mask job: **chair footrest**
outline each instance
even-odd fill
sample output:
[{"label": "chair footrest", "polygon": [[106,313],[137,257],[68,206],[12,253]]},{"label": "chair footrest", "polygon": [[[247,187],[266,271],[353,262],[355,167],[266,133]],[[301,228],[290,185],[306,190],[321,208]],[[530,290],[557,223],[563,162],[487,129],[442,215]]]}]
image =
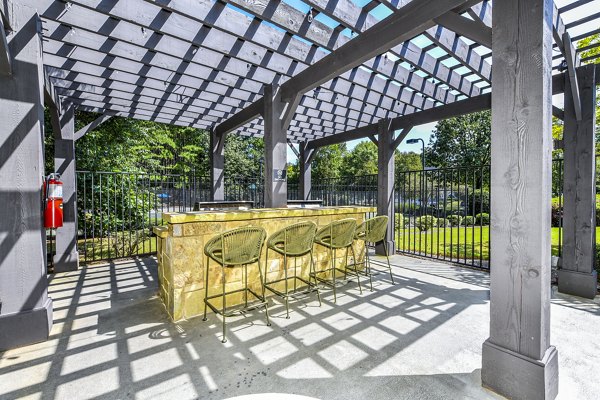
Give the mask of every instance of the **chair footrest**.
[{"label": "chair footrest", "polygon": [[[204,300],[208,307],[210,307],[216,314],[223,315],[227,317],[233,316],[237,314],[242,314],[248,311],[253,310],[257,308],[266,307],[267,301],[265,297],[259,295],[249,288],[243,288],[237,290],[209,296]],[[240,305],[237,305],[230,307],[234,310],[224,313],[223,314],[223,310],[217,308],[209,301],[210,299],[221,298],[228,295],[236,293],[246,291],[253,295],[257,299],[250,304],[246,305],[242,304],[240,309]]]},{"label": "chair footrest", "polygon": [[[317,281],[317,282],[325,284],[330,287],[334,287],[334,283],[333,279],[327,279],[314,276],[314,277]],[[349,281],[350,283],[350,279],[346,279],[340,278],[335,280],[335,287],[340,287],[346,285]]]},{"label": "chair footrest", "polygon": [[318,291],[318,287],[313,283],[308,281],[303,278],[296,276],[288,277],[287,280],[296,279],[306,284],[308,286],[305,288],[301,288],[300,291],[297,289],[287,293],[287,294],[270,286],[273,284],[286,281],[286,278],[276,280],[265,283],[265,289],[267,289],[273,293],[281,297],[290,297],[296,294],[307,294],[316,291]]}]

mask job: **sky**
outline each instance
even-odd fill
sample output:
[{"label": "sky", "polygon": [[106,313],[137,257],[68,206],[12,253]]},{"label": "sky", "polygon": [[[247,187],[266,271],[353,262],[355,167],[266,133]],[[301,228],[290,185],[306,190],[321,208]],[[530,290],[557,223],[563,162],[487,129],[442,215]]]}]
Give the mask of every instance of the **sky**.
[{"label": "sky", "polygon": [[[404,141],[399,145],[398,150],[402,152],[413,151],[420,154],[422,148],[420,143],[411,145],[405,143],[407,139],[420,138],[424,140],[426,145],[429,143],[430,137],[435,127],[435,123],[428,124],[414,127]],[[562,19],[565,24],[581,19],[600,10],[600,0],[593,0],[585,5],[561,14]],[[591,22],[569,29],[571,36],[576,36],[581,33],[589,31],[596,28],[597,21],[591,21]],[[392,13],[385,6],[381,5],[371,11],[371,14],[379,20],[384,19]],[[308,12],[311,8],[299,0],[285,0],[283,1],[302,11]],[[321,22],[331,27],[337,26],[336,22],[327,17],[323,14],[319,14],[315,18]],[[294,152],[288,146],[288,162],[295,163],[297,158]],[[574,2],[576,0],[554,0],[558,8]],[[558,95],[553,98],[553,104],[561,108],[563,101],[562,96]],[[348,149],[352,149],[359,143],[368,139],[361,139],[352,141],[347,143]],[[356,5],[361,7],[370,1],[368,0],[352,0]],[[412,42],[419,45],[419,42]],[[348,32],[342,32],[348,35]]]}]

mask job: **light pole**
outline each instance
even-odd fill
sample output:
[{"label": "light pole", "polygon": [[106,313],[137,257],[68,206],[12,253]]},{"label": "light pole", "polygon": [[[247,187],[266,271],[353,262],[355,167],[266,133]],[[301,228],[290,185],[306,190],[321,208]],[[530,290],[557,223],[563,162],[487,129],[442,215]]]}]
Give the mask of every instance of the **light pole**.
[{"label": "light pole", "polygon": [[405,142],[408,144],[416,144],[420,141],[422,144],[422,169],[425,170],[425,145],[424,140],[420,138],[415,138],[417,139],[410,139]]},{"label": "light pole", "polygon": [[421,184],[421,203],[420,207],[421,213],[421,217],[423,214],[423,205],[425,194],[424,187],[425,189],[425,145],[424,140],[420,138],[415,138],[417,139],[410,139],[405,142],[408,144],[418,144],[419,140],[422,144],[422,161]]}]

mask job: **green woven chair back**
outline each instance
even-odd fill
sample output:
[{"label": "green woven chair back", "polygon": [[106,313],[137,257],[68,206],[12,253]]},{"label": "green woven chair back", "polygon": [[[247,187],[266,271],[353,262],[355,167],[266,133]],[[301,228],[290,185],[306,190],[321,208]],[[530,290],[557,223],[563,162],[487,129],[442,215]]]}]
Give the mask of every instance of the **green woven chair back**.
[{"label": "green woven chair back", "polygon": [[317,233],[315,238],[315,242],[328,247],[335,248],[344,248],[350,246],[352,243],[354,238],[356,227],[356,220],[351,218],[335,221],[320,229]]},{"label": "green woven chair back", "polygon": [[247,227],[237,228],[223,233],[215,237],[206,243],[204,250],[205,255],[225,266],[233,266],[253,263],[258,261],[260,257],[262,247],[266,237],[266,232],[262,227],[248,226]]},{"label": "green woven chair back", "polygon": [[376,217],[369,219],[364,222],[357,228],[356,233],[356,239],[362,240],[374,243],[379,242],[384,240],[387,230],[389,217],[385,216],[376,216]]},{"label": "green woven chair back", "polygon": [[290,256],[298,256],[306,254],[311,251],[313,244],[317,228],[316,223],[309,221],[305,221],[288,226],[276,232],[269,237],[267,244],[268,247],[276,252]]}]

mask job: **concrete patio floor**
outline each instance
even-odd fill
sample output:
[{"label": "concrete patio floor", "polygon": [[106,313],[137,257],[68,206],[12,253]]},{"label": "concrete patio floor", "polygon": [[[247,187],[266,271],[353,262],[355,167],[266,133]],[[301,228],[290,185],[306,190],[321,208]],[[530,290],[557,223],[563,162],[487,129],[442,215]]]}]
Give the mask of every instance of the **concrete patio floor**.
[{"label": "concrete patio floor", "polygon": [[[221,344],[220,319],[212,314],[206,323],[199,318],[179,323],[170,322],[156,293],[156,261],[151,258],[87,266],[76,272],[52,276],[50,292],[54,302],[55,323],[50,340],[0,354],[0,398],[85,399],[171,398],[175,399],[286,398],[280,395],[267,396],[266,393],[285,393],[296,399],[483,399],[500,397],[480,387],[481,346],[489,331],[488,274],[425,260],[393,256],[396,285],[391,285],[388,274],[376,275],[374,292],[366,291],[360,296],[355,284],[351,281],[339,292],[337,305],[333,305],[331,291],[323,289],[324,305],[319,308],[315,296],[293,301],[291,319],[285,319],[285,310],[281,303],[271,297],[272,327],[267,327],[262,312],[257,311],[230,321],[228,343]],[[559,349],[560,399],[600,399],[600,389],[594,371],[600,363],[600,303],[554,294],[552,309],[552,342]]]}]

